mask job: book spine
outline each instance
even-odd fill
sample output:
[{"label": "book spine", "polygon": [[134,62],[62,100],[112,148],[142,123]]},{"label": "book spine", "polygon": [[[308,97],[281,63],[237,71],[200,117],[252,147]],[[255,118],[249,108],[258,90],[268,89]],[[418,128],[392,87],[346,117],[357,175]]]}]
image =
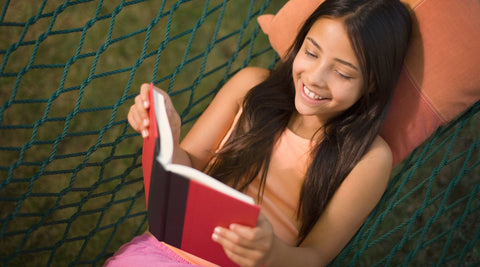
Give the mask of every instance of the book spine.
[{"label": "book spine", "polygon": [[182,242],[182,238],[184,230],[184,225],[185,215],[189,190],[190,180],[175,173],[170,172],[170,179],[169,190],[170,194],[167,207],[167,218],[165,236],[165,242],[178,248],[181,248]]},{"label": "book spine", "polygon": [[165,236],[165,230],[167,215],[169,191],[170,178],[170,174],[157,160],[153,159],[152,166],[150,183],[149,190],[147,216],[148,216],[149,230],[158,240],[164,240]]}]

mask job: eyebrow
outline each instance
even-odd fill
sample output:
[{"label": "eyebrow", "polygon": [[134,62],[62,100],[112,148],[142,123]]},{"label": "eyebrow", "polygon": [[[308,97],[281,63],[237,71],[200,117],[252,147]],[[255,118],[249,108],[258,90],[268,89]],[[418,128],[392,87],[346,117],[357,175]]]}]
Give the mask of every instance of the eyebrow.
[{"label": "eyebrow", "polygon": [[[353,64],[349,62],[338,58],[334,58],[334,60],[340,63],[348,66],[354,69],[354,70],[359,71],[359,69]],[[310,37],[305,38],[307,39],[316,47],[320,50],[322,51],[323,50],[319,44],[312,38]]]}]

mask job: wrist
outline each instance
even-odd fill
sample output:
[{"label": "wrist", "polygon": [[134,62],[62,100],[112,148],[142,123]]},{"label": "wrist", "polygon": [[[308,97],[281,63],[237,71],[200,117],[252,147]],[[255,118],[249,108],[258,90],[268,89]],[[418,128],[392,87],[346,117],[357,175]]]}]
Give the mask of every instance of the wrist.
[{"label": "wrist", "polygon": [[192,162],[188,153],[180,146],[179,142],[174,140],[174,150],[173,155],[172,162],[176,164],[179,164],[192,167]]},{"label": "wrist", "polygon": [[278,262],[282,262],[281,255],[284,255],[284,251],[286,244],[279,238],[275,235],[274,236],[272,242],[271,248],[267,255],[265,259],[264,266],[279,266]]}]

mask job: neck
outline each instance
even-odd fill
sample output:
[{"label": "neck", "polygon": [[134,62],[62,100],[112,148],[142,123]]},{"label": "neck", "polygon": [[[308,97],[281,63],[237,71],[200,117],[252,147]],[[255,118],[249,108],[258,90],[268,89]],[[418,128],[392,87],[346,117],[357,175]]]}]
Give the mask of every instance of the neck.
[{"label": "neck", "polygon": [[292,115],[288,124],[288,128],[294,133],[299,136],[306,139],[312,139],[312,138],[324,124],[324,122],[320,120],[317,116],[306,116],[302,115],[295,111]]}]

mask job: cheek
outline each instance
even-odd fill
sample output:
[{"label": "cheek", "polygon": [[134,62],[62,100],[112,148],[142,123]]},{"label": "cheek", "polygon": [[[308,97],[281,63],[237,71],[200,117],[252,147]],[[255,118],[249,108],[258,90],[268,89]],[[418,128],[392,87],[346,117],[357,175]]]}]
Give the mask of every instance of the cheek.
[{"label": "cheek", "polygon": [[363,92],[363,82],[358,82],[357,84],[356,82],[355,88],[352,92],[351,96],[354,100],[354,102],[357,102],[365,92]]},{"label": "cheek", "polygon": [[299,70],[298,72],[299,66],[298,61],[299,60],[295,59],[292,65],[292,75],[295,82],[298,78],[298,74]]},{"label": "cheek", "polygon": [[292,64],[292,71],[293,77],[298,79],[298,78],[300,74],[301,73],[305,71],[307,64],[307,62],[299,56],[297,56],[294,60]]},{"label": "cheek", "polygon": [[352,85],[348,86],[343,85],[338,85],[339,90],[335,90],[334,97],[339,100],[340,100],[349,106],[353,105],[354,103],[358,101],[362,94],[361,89],[362,88],[357,85],[353,86]]},{"label": "cheek", "polygon": [[346,102],[348,106],[352,106],[359,98],[358,94],[354,92],[349,92],[351,93],[348,93],[343,96],[345,98],[343,98],[345,102]]}]

